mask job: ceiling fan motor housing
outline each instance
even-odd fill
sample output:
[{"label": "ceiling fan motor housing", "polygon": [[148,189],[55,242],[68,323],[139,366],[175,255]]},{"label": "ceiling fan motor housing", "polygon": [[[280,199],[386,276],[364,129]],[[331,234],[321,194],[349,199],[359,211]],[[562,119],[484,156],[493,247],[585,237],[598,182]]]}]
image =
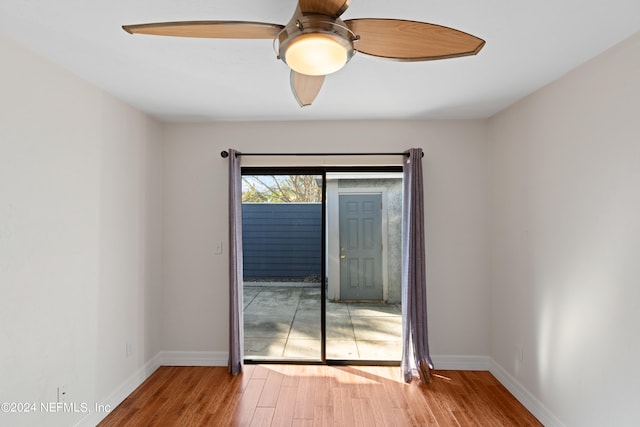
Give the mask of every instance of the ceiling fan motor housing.
[{"label": "ceiling fan motor housing", "polygon": [[[322,15],[301,15],[294,18],[278,35],[278,57],[296,72],[309,75],[324,75],[337,71],[349,61],[356,51],[354,44],[358,38],[344,23],[341,19]],[[327,68],[323,66],[315,67],[314,62],[326,64],[328,56],[337,55],[336,64]]]}]

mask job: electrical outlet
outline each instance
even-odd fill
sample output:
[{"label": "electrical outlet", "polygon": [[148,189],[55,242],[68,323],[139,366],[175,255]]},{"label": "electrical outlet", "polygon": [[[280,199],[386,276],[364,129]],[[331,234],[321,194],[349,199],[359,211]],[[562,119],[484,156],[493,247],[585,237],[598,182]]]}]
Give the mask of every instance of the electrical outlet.
[{"label": "electrical outlet", "polygon": [[223,242],[221,241],[217,241],[219,242],[216,242],[215,250],[215,254],[222,254],[223,252]]},{"label": "electrical outlet", "polygon": [[64,385],[57,387],[57,402],[66,402],[67,399],[66,388]]},{"label": "electrical outlet", "polygon": [[126,357],[129,357],[132,353],[132,346],[130,342],[127,342],[125,347],[125,351]]},{"label": "electrical outlet", "polygon": [[524,354],[523,347],[519,345],[517,345],[516,348],[516,357],[519,362],[522,362],[524,358]]}]

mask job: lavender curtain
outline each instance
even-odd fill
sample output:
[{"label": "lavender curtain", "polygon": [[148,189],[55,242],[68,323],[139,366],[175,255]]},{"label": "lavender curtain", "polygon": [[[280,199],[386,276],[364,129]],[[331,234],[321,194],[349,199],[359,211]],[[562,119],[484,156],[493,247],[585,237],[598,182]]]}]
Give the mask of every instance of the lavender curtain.
[{"label": "lavender curtain", "polygon": [[229,296],[230,300],[229,309],[229,372],[234,375],[243,371],[243,337],[242,318],[243,296],[242,223],[242,193],[240,155],[237,151],[229,148]]},{"label": "lavender curtain", "polygon": [[403,200],[402,289],[403,341],[402,370],[405,381],[410,382],[417,371],[423,382],[430,382],[433,365],[429,353],[427,323],[424,220],[423,178],[422,173],[422,150],[418,148],[413,148],[407,151],[409,155],[403,163]]}]

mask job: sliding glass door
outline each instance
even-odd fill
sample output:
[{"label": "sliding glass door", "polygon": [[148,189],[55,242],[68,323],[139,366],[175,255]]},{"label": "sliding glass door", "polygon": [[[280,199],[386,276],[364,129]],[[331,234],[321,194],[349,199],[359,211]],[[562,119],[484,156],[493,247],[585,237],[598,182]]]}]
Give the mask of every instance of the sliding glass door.
[{"label": "sliding glass door", "polygon": [[263,361],[322,361],[322,295],[323,205],[322,174],[271,171],[270,173],[243,173],[243,201],[244,315],[245,359]]},{"label": "sliding glass door", "polygon": [[245,360],[258,362],[397,363],[401,357],[401,336],[400,275],[402,215],[402,174],[395,170],[317,169],[274,169],[244,168],[243,173],[243,207],[244,311],[243,315]]},{"label": "sliding glass door", "polygon": [[401,308],[401,264],[402,196],[402,174],[397,172],[376,171],[360,172],[345,170],[326,173],[327,226],[326,259],[328,282],[326,300],[326,360],[353,362],[398,362],[402,354],[401,339],[402,331]]}]

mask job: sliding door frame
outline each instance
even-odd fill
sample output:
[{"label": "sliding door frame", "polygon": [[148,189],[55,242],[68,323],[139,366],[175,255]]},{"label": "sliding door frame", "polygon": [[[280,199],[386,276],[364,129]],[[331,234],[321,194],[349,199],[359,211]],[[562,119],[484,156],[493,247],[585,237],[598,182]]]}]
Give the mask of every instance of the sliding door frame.
[{"label": "sliding door frame", "polygon": [[293,166],[289,167],[283,166],[274,167],[266,166],[250,166],[241,168],[241,175],[314,175],[322,177],[322,210],[321,219],[322,223],[321,240],[321,277],[320,284],[321,290],[320,294],[321,302],[321,322],[320,326],[321,336],[320,360],[309,360],[289,359],[267,360],[247,359],[243,357],[245,364],[286,364],[309,365],[336,365],[375,366],[400,366],[400,361],[378,360],[326,359],[326,317],[327,265],[326,241],[327,237],[327,184],[327,173],[342,172],[354,173],[363,172],[402,172],[402,166]]}]

